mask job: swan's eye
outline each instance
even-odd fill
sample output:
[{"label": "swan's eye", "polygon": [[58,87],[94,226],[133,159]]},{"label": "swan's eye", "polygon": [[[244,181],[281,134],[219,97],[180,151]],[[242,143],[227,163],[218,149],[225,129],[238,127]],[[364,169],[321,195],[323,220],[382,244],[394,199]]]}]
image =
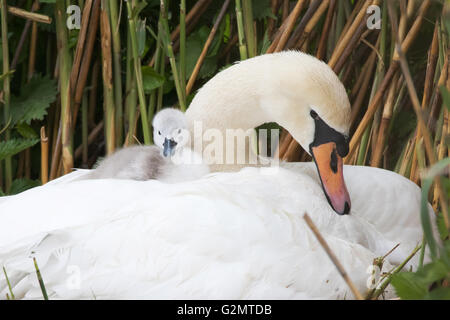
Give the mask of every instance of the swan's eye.
[{"label": "swan's eye", "polygon": [[313,110],[311,110],[310,114],[312,118],[317,120],[319,117],[317,113]]},{"label": "swan's eye", "polygon": [[178,134],[181,134],[181,129],[178,129]]},{"label": "swan's eye", "polygon": [[158,131],[158,134],[161,135],[161,133],[162,132]]}]

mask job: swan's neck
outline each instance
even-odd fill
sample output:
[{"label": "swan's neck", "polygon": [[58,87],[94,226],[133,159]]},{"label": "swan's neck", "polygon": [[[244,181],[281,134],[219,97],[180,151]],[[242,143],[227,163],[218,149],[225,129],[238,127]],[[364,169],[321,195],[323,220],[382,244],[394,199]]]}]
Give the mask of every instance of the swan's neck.
[{"label": "swan's neck", "polygon": [[[218,74],[207,83],[197,94],[188,109],[186,114],[191,133],[197,146],[201,145],[205,151],[206,146],[220,136],[225,149],[227,130],[241,129],[245,132],[268,122],[275,122],[287,130],[302,147],[307,149],[314,138],[314,122],[310,115],[310,111],[314,107],[316,112],[325,120],[328,125],[340,132],[344,132],[349,129],[347,125],[350,112],[349,102],[344,88],[335,74],[327,65],[310,56],[296,52],[287,52],[278,54],[260,56],[234,65]],[[218,166],[213,169],[224,170],[233,170],[243,166],[237,164],[225,166]],[[204,151],[203,156],[209,160],[215,155]]]}]

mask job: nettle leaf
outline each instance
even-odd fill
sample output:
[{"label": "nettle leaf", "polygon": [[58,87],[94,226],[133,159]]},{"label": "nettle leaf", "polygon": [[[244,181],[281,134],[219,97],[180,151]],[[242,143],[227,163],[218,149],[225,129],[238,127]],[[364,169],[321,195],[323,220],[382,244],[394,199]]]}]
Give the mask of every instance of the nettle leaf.
[{"label": "nettle leaf", "polygon": [[27,190],[41,185],[41,183],[39,180],[21,179],[17,179],[12,182],[9,194],[12,195],[20,193]]},{"label": "nettle leaf", "polygon": [[2,160],[10,156],[12,156],[36,144],[39,140],[40,139],[11,139],[9,140],[0,142],[0,160]]},{"label": "nettle leaf", "polygon": [[18,97],[12,97],[11,102],[11,110],[12,124],[23,123],[30,124],[32,120],[43,120],[51,103],[55,101],[57,90],[55,80],[47,77],[36,76],[27,84],[21,90],[22,94]]},{"label": "nettle leaf", "polygon": [[147,94],[151,93],[152,90],[160,87],[164,84],[165,80],[164,76],[161,75],[155,71],[152,67],[148,66],[142,66],[142,68],[143,84],[145,93]]},{"label": "nettle leaf", "polygon": [[423,299],[427,293],[427,287],[415,273],[411,272],[404,272],[393,275],[391,283],[394,287],[397,295],[402,299],[408,300],[412,300]]}]

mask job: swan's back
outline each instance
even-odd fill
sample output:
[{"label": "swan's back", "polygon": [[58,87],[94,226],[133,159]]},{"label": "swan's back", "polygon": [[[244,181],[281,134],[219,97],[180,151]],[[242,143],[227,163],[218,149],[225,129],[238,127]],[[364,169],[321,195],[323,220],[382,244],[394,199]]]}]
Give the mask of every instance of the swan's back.
[{"label": "swan's back", "polygon": [[[53,185],[33,189],[0,205],[0,217],[4,223],[0,224],[0,260],[6,267],[17,297],[37,298],[41,296],[29,255],[34,251],[49,293],[53,298],[207,298],[211,299],[266,298],[351,298],[352,294],[319,244],[303,221],[303,213],[308,212],[360,291],[365,292],[368,275],[366,271],[376,257],[383,255],[397,243],[401,241],[401,253],[396,258],[403,259],[420,238],[420,224],[411,223],[409,228],[386,229],[386,225],[409,219],[417,222],[416,212],[403,201],[403,211],[390,215],[389,201],[382,206],[368,210],[364,206],[365,199],[359,197],[354,200],[354,212],[347,216],[338,216],[329,206],[322,191],[312,164],[302,164],[297,168],[266,169],[248,168],[236,173],[216,173],[190,183],[166,184],[155,180],[145,181],[113,180],[85,180],[68,183],[63,188]],[[372,196],[380,200],[391,192],[391,185],[417,197],[421,194],[412,183],[404,183],[380,172],[379,177],[392,180],[390,185],[377,180]],[[79,287],[67,286],[73,271],[80,276]],[[7,292],[4,279],[0,274],[0,295]],[[358,189],[355,178],[350,180],[349,190]],[[46,208],[38,215],[27,213],[36,208]],[[390,267],[391,255],[385,265],[387,271]],[[375,213],[379,219],[367,219]]]}]

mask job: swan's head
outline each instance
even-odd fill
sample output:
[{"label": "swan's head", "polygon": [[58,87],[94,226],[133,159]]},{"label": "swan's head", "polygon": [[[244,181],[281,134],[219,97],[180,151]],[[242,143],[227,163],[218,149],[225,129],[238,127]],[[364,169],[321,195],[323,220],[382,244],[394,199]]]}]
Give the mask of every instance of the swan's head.
[{"label": "swan's head", "polygon": [[284,127],[301,146],[314,158],[326,197],[334,210],[339,214],[347,214],[350,210],[350,198],[344,182],[342,158],[347,155],[349,146],[350,103],[345,88],[331,68],[323,62],[307,54],[296,51],[287,51],[258,56],[238,63],[222,71],[209,81],[196,95],[187,112],[189,122],[201,120],[209,127],[219,127],[223,131],[229,128],[251,129],[268,122],[275,122]]},{"label": "swan's head", "polygon": [[162,149],[163,156],[168,157],[174,155],[176,151],[186,145],[188,141],[188,135],[186,118],[184,113],[179,110],[171,108],[166,108],[159,112],[154,116],[152,124],[153,126],[153,135],[155,144]]},{"label": "swan's head", "polygon": [[348,154],[349,148],[350,105],[347,93],[343,85],[332,69],[325,63],[309,55],[299,52],[289,51],[271,55],[261,56],[259,61],[255,59],[255,69],[259,68],[262,79],[261,88],[263,113],[269,114],[270,120],[275,121],[288,130],[293,137],[313,158],[317,168],[325,195],[333,209],[339,214],[349,214],[351,205],[350,198],[343,177],[343,158]]}]

